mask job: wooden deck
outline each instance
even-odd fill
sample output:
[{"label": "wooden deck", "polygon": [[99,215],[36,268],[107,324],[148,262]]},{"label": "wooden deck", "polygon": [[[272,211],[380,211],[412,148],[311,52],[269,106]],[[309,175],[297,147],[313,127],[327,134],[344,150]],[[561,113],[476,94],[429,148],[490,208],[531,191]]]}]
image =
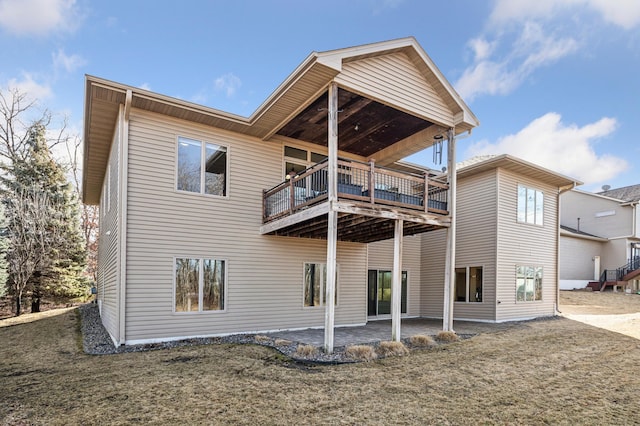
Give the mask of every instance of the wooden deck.
[{"label": "wooden deck", "polygon": [[[337,187],[338,199],[332,207],[339,213],[338,230],[338,239],[342,241],[371,242],[392,238],[395,219],[404,219],[404,235],[411,235],[449,226],[450,220],[447,208],[448,186],[427,174],[423,176],[375,167],[374,163],[363,163],[340,159],[338,163]],[[327,161],[315,165],[296,176],[263,193],[263,225],[260,231],[264,234],[326,239],[329,207],[327,192],[328,182]]]}]

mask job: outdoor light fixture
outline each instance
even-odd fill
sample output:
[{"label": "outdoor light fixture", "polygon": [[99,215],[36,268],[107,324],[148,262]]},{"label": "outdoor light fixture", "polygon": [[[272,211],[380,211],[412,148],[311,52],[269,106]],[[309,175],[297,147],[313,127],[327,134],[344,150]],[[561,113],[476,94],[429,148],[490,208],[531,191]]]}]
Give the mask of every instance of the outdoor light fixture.
[{"label": "outdoor light fixture", "polygon": [[286,180],[289,180],[295,177],[297,174],[295,170],[296,169],[291,169],[291,170],[285,177]]},{"label": "outdoor light fixture", "polygon": [[359,131],[359,123],[356,123],[355,127],[354,128],[355,131]]}]

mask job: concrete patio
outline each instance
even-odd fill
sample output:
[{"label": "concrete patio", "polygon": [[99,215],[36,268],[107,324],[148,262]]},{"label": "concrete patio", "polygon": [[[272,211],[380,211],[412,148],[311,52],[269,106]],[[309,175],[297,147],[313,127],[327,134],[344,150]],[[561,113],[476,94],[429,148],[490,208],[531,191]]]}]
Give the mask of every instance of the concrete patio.
[{"label": "concrete patio", "polygon": [[[391,320],[369,321],[365,326],[345,327],[335,327],[334,332],[334,346],[337,347],[349,345],[391,340]],[[436,319],[411,318],[402,320],[401,327],[402,338],[407,338],[418,334],[427,335],[435,335],[442,330],[442,320]],[[268,336],[284,339],[317,346],[322,346],[324,342],[324,330],[320,328],[269,333]],[[464,321],[454,321],[454,330],[460,335],[493,332],[511,327],[514,323],[483,323]]]}]

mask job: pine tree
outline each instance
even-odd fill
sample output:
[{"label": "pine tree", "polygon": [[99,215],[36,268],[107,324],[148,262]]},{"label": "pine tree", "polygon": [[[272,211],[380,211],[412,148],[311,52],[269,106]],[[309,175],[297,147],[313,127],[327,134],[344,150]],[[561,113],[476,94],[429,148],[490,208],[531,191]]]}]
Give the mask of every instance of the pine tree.
[{"label": "pine tree", "polygon": [[9,283],[16,300],[16,308],[19,315],[22,294],[26,291],[31,292],[32,312],[39,312],[41,299],[46,296],[63,297],[76,297],[85,293],[88,284],[81,274],[86,262],[86,255],[83,235],[80,227],[79,204],[75,193],[65,177],[64,170],[53,158],[46,142],[44,125],[36,124],[30,128],[27,142],[28,154],[23,160],[14,161],[9,170],[8,177],[3,178],[10,213],[9,230],[11,245],[8,253],[9,265]]}]

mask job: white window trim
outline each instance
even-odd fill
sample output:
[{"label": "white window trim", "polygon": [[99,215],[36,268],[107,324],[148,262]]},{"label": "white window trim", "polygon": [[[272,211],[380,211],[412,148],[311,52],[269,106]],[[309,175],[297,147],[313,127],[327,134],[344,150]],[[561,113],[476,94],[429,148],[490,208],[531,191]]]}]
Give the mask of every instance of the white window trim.
[{"label": "white window trim", "polygon": [[[517,223],[536,226],[540,227],[544,227],[545,222],[544,218],[545,197],[544,191],[535,188],[524,184],[517,184],[516,197],[516,219]],[[542,210],[541,212],[542,216],[540,219],[542,223],[537,223],[536,208],[534,204],[534,223],[527,221],[526,202],[526,194],[525,197],[525,220],[521,220],[518,218],[519,208],[519,191],[521,187],[526,190],[530,190],[534,191],[534,203],[537,201],[537,195],[539,192],[542,196]]]},{"label": "white window trim", "polygon": [[[476,305],[485,303],[485,295],[484,293],[485,289],[484,285],[485,283],[484,276],[484,272],[485,268],[484,264],[476,264],[478,265],[464,266],[458,266],[454,269],[459,269],[466,268],[465,279],[466,283],[465,288],[465,301],[460,301],[454,300],[454,303],[461,304],[469,304]],[[473,302],[469,300],[470,278],[470,268],[482,268],[482,301],[479,302],[475,301]]]},{"label": "white window trim", "polygon": [[[173,314],[181,316],[186,315],[213,315],[226,313],[228,309],[228,260],[222,257],[208,256],[184,255],[175,255],[172,260],[172,308]],[[176,272],[175,274],[176,261],[178,258],[183,259],[197,259],[199,262],[199,271],[198,296],[199,310],[197,311],[180,312],[176,311]],[[224,307],[220,310],[202,310],[203,300],[203,285],[204,287],[203,277],[204,267],[203,260],[215,260],[224,261],[225,265],[224,282]]]},{"label": "white window trim", "polygon": [[[324,302],[324,299],[326,291],[325,285],[327,280],[321,281],[322,288],[321,289],[321,304],[316,306],[305,306],[305,269],[307,264],[326,265],[326,260],[324,261],[307,261],[303,262],[302,269],[302,306],[303,310],[310,310],[323,309],[327,306]],[[340,276],[339,269],[339,264],[336,264],[336,268],[335,299],[335,307],[338,307],[340,298],[339,295],[339,280]]]},{"label": "white window trim", "polygon": [[[539,265],[516,264],[514,269],[515,273],[514,281],[515,287],[515,300],[516,304],[527,304],[542,303],[544,299],[544,267]],[[518,277],[517,272],[518,267],[530,268],[534,268],[534,298],[535,296],[535,269],[539,267],[542,271],[541,284],[541,298],[534,300],[518,300],[517,289],[518,291],[517,282]]]},{"label": "white window trim", "polygon": [[[217,143],[210,139],[208,140],[195,137],[181,135],[177,135],[174,146],[175,147],[174,176],[174,184],[173,188],[176,193],[188,195],[211,197],[221,199],[229,199],[230,179],[230,165],[231,149],[229,145],[222,143]],[[181,137],[182,138],[201,143],[201,165],[200,188],[200,192],[187,191],[178,189],[178,176],[179,154],[179,145]],[[225,190],[226,195],[208,194],[204,192],[205,184],[205,173],[206,144],[211,144],[226,148],[226,167]]]}]

